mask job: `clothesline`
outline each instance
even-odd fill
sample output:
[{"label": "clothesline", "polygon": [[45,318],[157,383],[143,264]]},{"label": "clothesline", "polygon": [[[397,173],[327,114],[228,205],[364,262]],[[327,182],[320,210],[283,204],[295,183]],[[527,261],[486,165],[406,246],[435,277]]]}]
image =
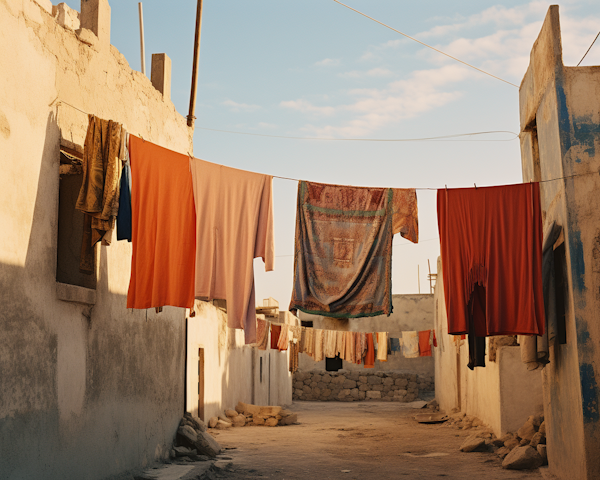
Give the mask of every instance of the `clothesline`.
[{"label": "clothesline", "polygon": [[[581,174],[577,174],[549,179],[540,180],[537,182],[542,183],[572,178],[594,174],[600,174],[600,170],[595,172],[589,172]],[[64,101],[55,99],[48,105],[51,106],[55,104],[58,106],[62,104],[69,106],[87,115],[90,115],[88,113]],[[441,187],[417,187],[413,190],[428,191],[436,191],[441,189]],[[274,175],[271,176],[274,178],[297,182],[301,179],[296,178]],[[489,133],[493,132],[474,132],[476,133],[459,134],[462,135],[471,135]],[[480,187],[485,187],[491,185],[480,185]],[[473,188],[478,188],[475,183]],[[495,186],[504,186],[505,184],[501,185],[492,185]],[[350,186],[348,185],[338,185],[341,186]],[[436,137],[440,139],[444,137]],[[447,190],[447,185],[444,186]],[[143,139],[141,135],[138,136]],[[434,136],[429,138],[435,138]]]}]

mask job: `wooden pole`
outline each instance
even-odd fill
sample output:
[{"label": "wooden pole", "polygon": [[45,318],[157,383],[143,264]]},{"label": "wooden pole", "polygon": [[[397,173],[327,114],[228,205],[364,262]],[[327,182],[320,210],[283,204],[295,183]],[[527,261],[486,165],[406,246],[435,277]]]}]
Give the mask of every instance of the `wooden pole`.
[{"label": "wooden pole", "polygon": [[140,31],[141,53],[141,70],[144,75],[146,74],[145,51],[144,35],[143,16],[143,11],[142,4],[140,1],[138,4],[139,15]]},{"label": "wooden pole", "polygon": [[201,33],[202,13],[202,0],[198,0],[197,7],[196,21],[193,64],[191,92],[189,109],[189,113],[187,117],[187,123],[189,127],[193,127],[195,118],[194,113],[195,113],[195,109],[197,93],[197,84],[199,60],[200,44]]}]

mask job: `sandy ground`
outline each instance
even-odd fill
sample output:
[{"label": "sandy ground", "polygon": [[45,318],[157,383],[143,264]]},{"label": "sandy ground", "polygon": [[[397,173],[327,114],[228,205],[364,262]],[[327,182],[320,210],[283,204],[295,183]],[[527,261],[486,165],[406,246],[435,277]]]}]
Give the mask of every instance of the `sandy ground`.
[{"label": "sandy ground", "polygon": [[412,418],[415,414],[426,412],[395,403],[373,402],[348,403],[324,402],[295,402],[289,409],[299,414],[299,424],[285,427],[248,427],[217,431],[216,438],[226,450],[219,463],[226,467],[201,478],[232,478],[315,479],[393,479],[397,478],[418,479],[511,479],[543,479],[539,471],[510,471],[501,468],[501,460],[493,453],[462,453],[458,449],[469,432],[438,424],[419,424]]}]

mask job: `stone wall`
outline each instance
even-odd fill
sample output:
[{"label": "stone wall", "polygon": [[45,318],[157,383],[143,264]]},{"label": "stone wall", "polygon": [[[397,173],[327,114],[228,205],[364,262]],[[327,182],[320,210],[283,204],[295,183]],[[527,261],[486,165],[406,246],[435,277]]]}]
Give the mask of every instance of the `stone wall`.
[{"label": "stone wall", "polygon": [[305,372],[299,371],[294,374],[293,393],[293,400],[332,401],[352,401],[373,400],[407,402],[411,402],[417,399],[420,391],[430,391],[434,390],[433,378],[429,376],[397,372],[329,372],[320,370]]}]

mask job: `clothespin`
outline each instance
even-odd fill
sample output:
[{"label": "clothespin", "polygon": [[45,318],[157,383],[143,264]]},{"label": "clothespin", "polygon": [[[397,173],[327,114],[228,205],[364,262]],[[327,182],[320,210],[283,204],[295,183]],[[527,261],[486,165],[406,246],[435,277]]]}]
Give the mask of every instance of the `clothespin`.
[{"label": "clothespin", "polygon": [[475,183],[474,184],[475,189],[477,189],[477,187]]}]

